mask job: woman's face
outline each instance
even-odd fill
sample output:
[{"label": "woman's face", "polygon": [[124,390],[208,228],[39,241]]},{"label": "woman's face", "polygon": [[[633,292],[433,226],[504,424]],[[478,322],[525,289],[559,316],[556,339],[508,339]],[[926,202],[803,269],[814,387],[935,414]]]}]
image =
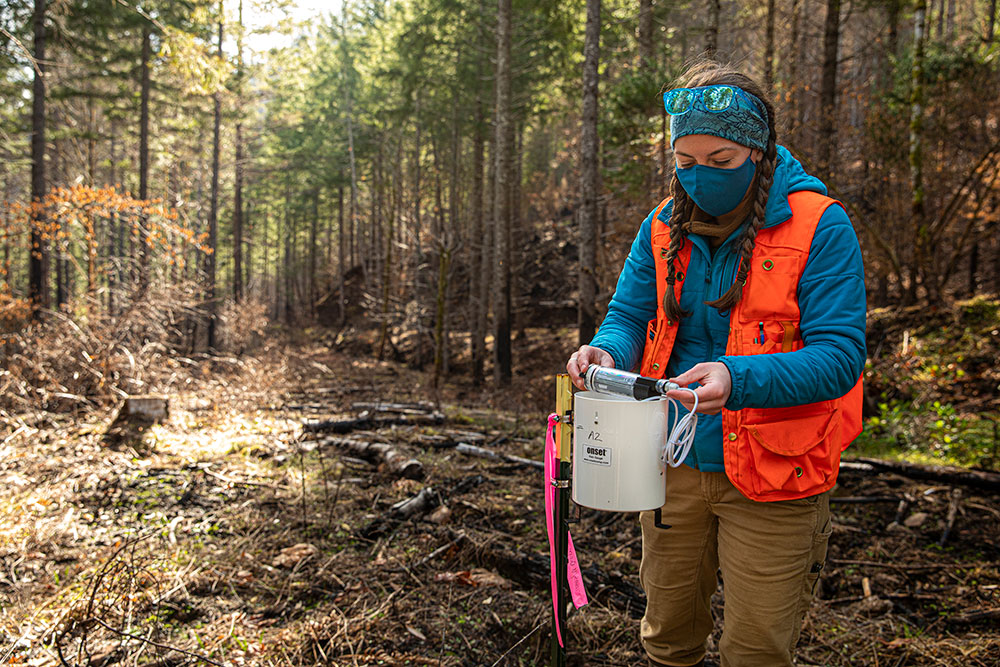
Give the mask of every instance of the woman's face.
[{"label": "woman's face", "polygon": [[745,162],[747,155],[756,164],[762,155],[762,151],[743,146],[730,140],[712,135],[698,134],[693,134],[680,137],[674,142],[674,153],[677,168],[688,168],[697,164],[726,169],[735,169]]}]

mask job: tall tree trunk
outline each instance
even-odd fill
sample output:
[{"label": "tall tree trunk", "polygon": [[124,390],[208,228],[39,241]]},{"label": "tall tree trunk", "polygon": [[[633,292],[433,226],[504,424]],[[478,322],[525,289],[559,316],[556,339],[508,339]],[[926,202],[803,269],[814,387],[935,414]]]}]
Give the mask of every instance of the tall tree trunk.
[{"label": "tall tree trunk", "polygon": [[[59,238],[57,234],[53,247],[53,254],[55,262],[55,306],[58,311],[67,303],[66,288],[66,268],[67,240]],[[66,172],[61,162],[62,158],[62,140],[56,139],[53,143],[53,156],[50,180],[54,188],[64,185],[64,179],[60,177]],[[62,125],[60,116],[57,112],[54,119],[56,126]]]},{"label": "tall tree trunk", "polygon": [[988,7],[989,14],[987,24],[987,31],[985,40],[987,45],[992,44],[995,34],[995,29],[997,10],[997,0],[990,0]]},{"label": "tall tree trunk", "polygon": [[[217,223],[219,192],[220,142],[221,118],[221,95],[217,92],[213,95],[214,109],[212,166],[210,206],[208,225],[208,246],[210,250],[207,259],[207,288],[208,320],[207,324],[208,348],[214,350],[217,344],[217,328],[218,306],[216,299],[216,275],[218,244],[218,227]],[[217,56],[222,58],[224,8],[222,0],[219,1],[218,45]]]},{"label": "tall tree trunk", "polygon": [[435,317],[435,345],[434,368],[432,379],[432,386],[437,388],[444,372],[444,360],[447,353],[445,321],[447,313],[446,305],[447,287],[447,278],[449,270],[452,249],[443,243],[439,245],[440,252]]},{"label": "tall tree trunk", "polygon": [[774,37],[775,13],[775,0],[767,0],[765,38],[764,71],[765,86],[769,92],[773,89],[774,76],[773,72],[775,48]]},{"label": "tall tree trunk", "polygon": [[287,325],[293,324],[293,303],[295,288],[292,273],[292,264],[293,222],[291,214],[291,202],[286,199],[285,207],[284,256],[282,276],[284,284],[283,288],[284,294],[284,319]]},{"label": "tall tree trunk", "polygon": [[[523,227],[521,199],[523,176],[523,140],[525,123],[519,119],[515,125],[515,129],[513,171],[511,181],[511,247],[510,251],[512,259],[524,257],[525,236]],[[522,296],[523,290],[523,281],[512,265],[511,272],[512,317],[512,325],[515,329],[517,339],[523,339],[525,334],[525,320]]]},{"label": "tall tree trunk", "polygon": [[[459,213],[459,155],[462,145],[462,136],[460,132],[460,117],[459,112],[461,105],[457,84],[453,90],[452,115],[451,150],[449,165],[448,207],[449,215],[448,225],[451,238],[451,246],[461,249],[465,245],[462,240],[463,234],[459,227],[458,221]],[[450,343],[450,320],[451,308],[446,308],[446,316],[444,320],[444,347],[442,371],[446,377],[450,372],[449,363],[451,358]],[[452,282],[447,277],[445,298],[446,304],[450,303]],[[455,58],[455,65],[456,77],[460,67],[460,51],[456,49]],[[453,263],[449,260],[448,269],[449,273]]]},{"label": "tall tree trunk", "polygon": [[[344,90],[345,100],[346,120],[348,135],[348,147],[350,171],[350,195],[349,218],[348,226],[350,231],[350,263],[352,267],[357,263],[355,231],[357,210],[357,177],[354,138],[353,119],[353,97],[352,93],[353,79],[349,78]],[[342,11],[343,32],[341,41],[344,59],[348,66],[348,77],[353,76],[353,61],[348,52],[346,37],[347,3],[343,4]]]},{"label": "tall tree trunk", "polygon": [[587,7],[584,52],[581,142],[581,173],[580,196],[582,204],[579,210],[579,266],[578,285],[579,293],[578,316],[578,344],[582,345],[590,342],[596,328],[596,234],[597,228],[599,183],[598,146],[598,68],[600,52],[599,45],[601,22],[601,11],[600,0],[587,0]]},{"label": "tall tree trunk", "polygon": [[307,293],[308,303],[307,308],[308,312],[311,316],[315,316],[315,307],[317,296],[317,282],[316,277],[318,266],[317,256],[319,213],[319,189],[317,185],[312,192],[312,210],[310,232],[310,240],[308,254],[309,270],[307,280]]},{"label": "tall tree trunk", "polygon": [[788,61],[788,86],[791,93],[790,106],[789,141],[795,143],[797,130],[802,124],[802,87],[798,82],[799,70],[798,66],[802,55],[801,34],[801,12],[802,0],[792,0],[790,38]]},{"label": "tall tree trunk", "polygon": [[414,189],[413,212],[414,226],[413,233],[414,237],[413,266],[413,298],[416,309],[415,319],[417,332],[412,365],[417,368],[423,368],[425,357],[425,345],[423,323],[423,309],[424,291],[422,287],[423,244],[422,215],[422,177],[421,160],[422,142],[421,93],[419,89],[415,93],[414,111],[415,125],[413,163]]},{"label": "tall tree trunk", "polygon": [[487,304],[481,293],[485,285],[484,271],[488,265],[484,256],[488,249],[488,245],[484,239],[485,234],[483,198],[484,190],[483,176],[484,158],[484,133],[486,121],[484,107],[481,99],[477,98],[476,107],[476,122],[473,146],[472,185],[470,208],[471,225],[470,290],[472,309],[470,338],[472,367],[472,383],[477,387],[483,383],[484,373],[486,318]]},{"label": "tall tree trunk", "polygon": [[668,140],[668,125],[666,109],[661,99],[659,107],[661,122],[661,140],[659,144],[660,192],[660,199],[665,198],[668,187],[668,179],[669,170],[667,164],[667,152],[666,148]]},{"label": "tall tree trunk", "polygon": [[92,188],[96,187],[96,139],[97,131],[93,97],[87,97],[87,111],[88,115],[87,130],[87,162],[88,174],[87,183]]},{"label": "tall tree trunk", "polygon": [[495,287],[495,364],[494,373],[497,384],[503,386],[509,385],[512,375],[511,330],[511,186],[513,143],[513,127],[511,113],[511,0],[498,0],[496,83],[497,124],[496,129],[497,169],[495,185],[496,213],[494,221],[497,253]]},{"label": "tall tree trunk", "polygon": [[[12,225],[10,211],[7,207],[3,207],[3,211],[4,215],[2,228],[4,235],[4,256],[2,268],[2,280],[0,280],[0,292],[7,294],[12,294],[13,290],[13,285],[11,271],[11,263]],[[6,166],[4,167],[4,178],[3,201],[7,202],[11,201],[10,174]]]},{"label": "tall tree trunk", "polygon": [[254,240],[254,212],[253,199],[247,202],[242,226],[243,228],[245,250],[240,252],[243,256],[244,272],[244,290],[247,296],[251,298],[253,294],[252,271]]},{"label": "tall tree trunk", "polygon": [[242,268],[243,256],[243,227],[244,223],[243,198],[243,182],[244,176],[243,153],[242,120],[241,113],[242,109],[243,55],[243,0],[238,2],[237,51],[236,92],[237,96],[236,105],[237,117],[235,125],[235,170],[233,224],[233,271],[234,277],[233,288],[234,302],[241,303],[243,296]]},{"label": "tall tree trunk", "polygon": [[338,270],[339,292],[339,326],[344,326],[346,319],[345,292],[345,273],[346,269],[345,264],[345,254],[344,203],[343,185],[338,186],[338,232],[339,236],[338,251]]},{"label": "tall tree trunk", "polygon": [[[149,158],[149,113],[150,91],[151,28],[148,23],[144,23],[142,34],[141,61],[140,74],[141,78],[140,105],[139,175],[139,199],[144,201],[148,199]],[[147,242],[149,238],[147,220],[147,216],[143,215],[140,218],[140,229],[137,241],[139,260],[139,295],[144,294],[149,282],[149,271],[150,249]]]},{"label": "tall tree trunk", "polygon": [[911,80],[909,154],[911,190],[911,223],[916,235],[914,258],[909,271],[909,283],[905,301],[911,303],[915,301],[919,268],[926,258],[926,254],[929,232],[924,203],[922,142],[922,130],[924,99],[924,78],[923,73],[926,36],[926,16],[927,0],[917,0],[914,17],[914,54],[911,75]]},{"label": "tall tree trunk", "polygon": [[707,24],[705,28],[705,54],[708,58],[717,59],[719,26],[720,24],[721,0],[707,0],[708,5],[707,12]]},{"label": "tall tree trunk", "polygon": [[[109,218],[110,230],[110,250],[111,266],[108,272],[108,313],[114,315],[116,310],[115,299],[115,292],[124,277],[121,268],[124,251],[124,226],[118,218],[117,213],[112,211]],[[117,177],[117,121],[112,117],[110,121],[110,155],[109,182],[113,187],[118,188]]]},{"label": "tall tree trunk", "polygon": [[41,208],[41,202],[47,190],[45,166],[45,109],[46,93],[44,80],[46,68],[46,0],[35,0],[33,18],[33,54],[35,69],[33,85],[31,152],[32,165],[31,172],[31,198],[32,202],[30,240],[29,279],[29,298],[32,310],[32,318],[40,318],[40,309],[48,305],[47,282],[44,269],[44,256],[47,252],[47,243],[41,231],[45,221]]},{"label": "tall tree trunk", "polygon": [[390,302],[392,283],[392,250],[396,216],[402,211],[402,195],[403,179],[401,166],[403,157],[403,143],[401,137],[397,141],[397,153],[394,161],[396,168],[394,179],[395,183],[392,194],[392,202],[387,220],[386,241],[384,245],[385,259],[384,257],[382,279],[383,284],[382,301],[382,317],[380,341],[377,355],[379,359],[384,358],[384,349],[390,334]]},{"label": "tall tree trunk", "polygon": [[651,71],[655,66],[654,58],[653,17],[653,4],[652,0],[640,0],[640,7],[638,21],[638,33],[637,38],[639,54],[639,64],[643,71]]},{"label": "tall tree trunk", "polygon": [[820,97],[821,112],[820,125],[820,143],[818,149],[819,165],[821,178],[829,178],[835,166],[833,163],[837,149],[837,81],[838,51],[840,31],[840,14],[841,0],[827,0],[827,12],[824,30],[824,51]]}]

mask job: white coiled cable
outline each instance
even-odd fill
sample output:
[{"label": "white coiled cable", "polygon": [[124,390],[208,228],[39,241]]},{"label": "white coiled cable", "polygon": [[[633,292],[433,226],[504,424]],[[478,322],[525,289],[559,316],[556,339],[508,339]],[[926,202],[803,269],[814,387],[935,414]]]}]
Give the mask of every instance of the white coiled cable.
[{"label": "white coiled cable", "polygon": [[689,453],[694,441],[698,419],[697,411],[699,400],[695,390],[682,386],[679,390],[688,391],[692,394],[694,403],[690,412],[681,416],[681,403],[675,399],[669,398],[664,395],[651,397],[644,400],[667,400],[666,415],[669,424],[672,410],[673,416],[677,421],[666,438],[661,455],[661,460],[671,467],[675,468],[681,465]]}]

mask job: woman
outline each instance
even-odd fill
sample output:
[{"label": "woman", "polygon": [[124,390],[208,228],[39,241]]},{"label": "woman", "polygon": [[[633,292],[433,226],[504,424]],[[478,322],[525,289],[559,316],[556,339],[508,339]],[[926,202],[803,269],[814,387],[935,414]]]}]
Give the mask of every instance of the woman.
[{"label": "woman", "polygon": [[[640,635],[651,665],[702,665],[713,623],[709,601],[721,573],[725,602],[724,630],[718,647],[723,666],[790,666],[804,615],[825,560],[830,531],[829,490],[835,483],[841,450],[860,433],[861,375],[865,359],[865,293],[862,260],[857,238],[845,211],[776,139],[774,108],[761,86],[734,68],[703,61],[688,69],[678,87],[665,92],[675,164],[670,197],[645,218],[633,243],[598,335],[571,356],[566,367],[577,387],[583,389],[582,375],[590,364],[628,369],[697,389],[700,416],[694,444],[681,467],[667,469],[661,528],[655,527],[652,512],[640,513],[643,542],[640,580],[648,598]],[[668,393],[691,410],[689,391]]]}]

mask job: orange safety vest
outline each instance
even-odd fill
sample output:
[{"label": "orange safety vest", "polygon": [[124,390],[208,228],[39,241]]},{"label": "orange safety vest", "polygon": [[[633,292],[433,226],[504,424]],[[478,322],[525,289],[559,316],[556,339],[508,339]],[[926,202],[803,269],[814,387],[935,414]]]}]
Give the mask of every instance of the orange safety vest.
[{"label": "orange safety vest", "polygon": [[[738,411],[722,410],[724,466],[729,479],[748,498],[759,501],[776,501],[807,497],[831,489],[838,475],[841,452],[861,433],[862,378],[841,398],[785,408],[746,408]],[[803,347],[799,326],[800,317],[796,289],[806,264],[815,230],[826,208],[837,201],[810,190],[788,194],[792,217],[783,223],[759,230],[752,255],[751,268],[740,302],[731,310],[726,355],[770,354],[795,351]],[[653,378],[662,378],[678,332],[678,322],[667,319],[663,306],[668,268],[669,226],[657,217],[670,198],[661,203],[654,214],[651,238],[655,264],[658,304],[656,318],[649,322],[640,373]],[[685,243],[676,257],[675,294],[679,304],[691,252],[691,243]],[[765,342],[757,342],[763,324]]]}]

